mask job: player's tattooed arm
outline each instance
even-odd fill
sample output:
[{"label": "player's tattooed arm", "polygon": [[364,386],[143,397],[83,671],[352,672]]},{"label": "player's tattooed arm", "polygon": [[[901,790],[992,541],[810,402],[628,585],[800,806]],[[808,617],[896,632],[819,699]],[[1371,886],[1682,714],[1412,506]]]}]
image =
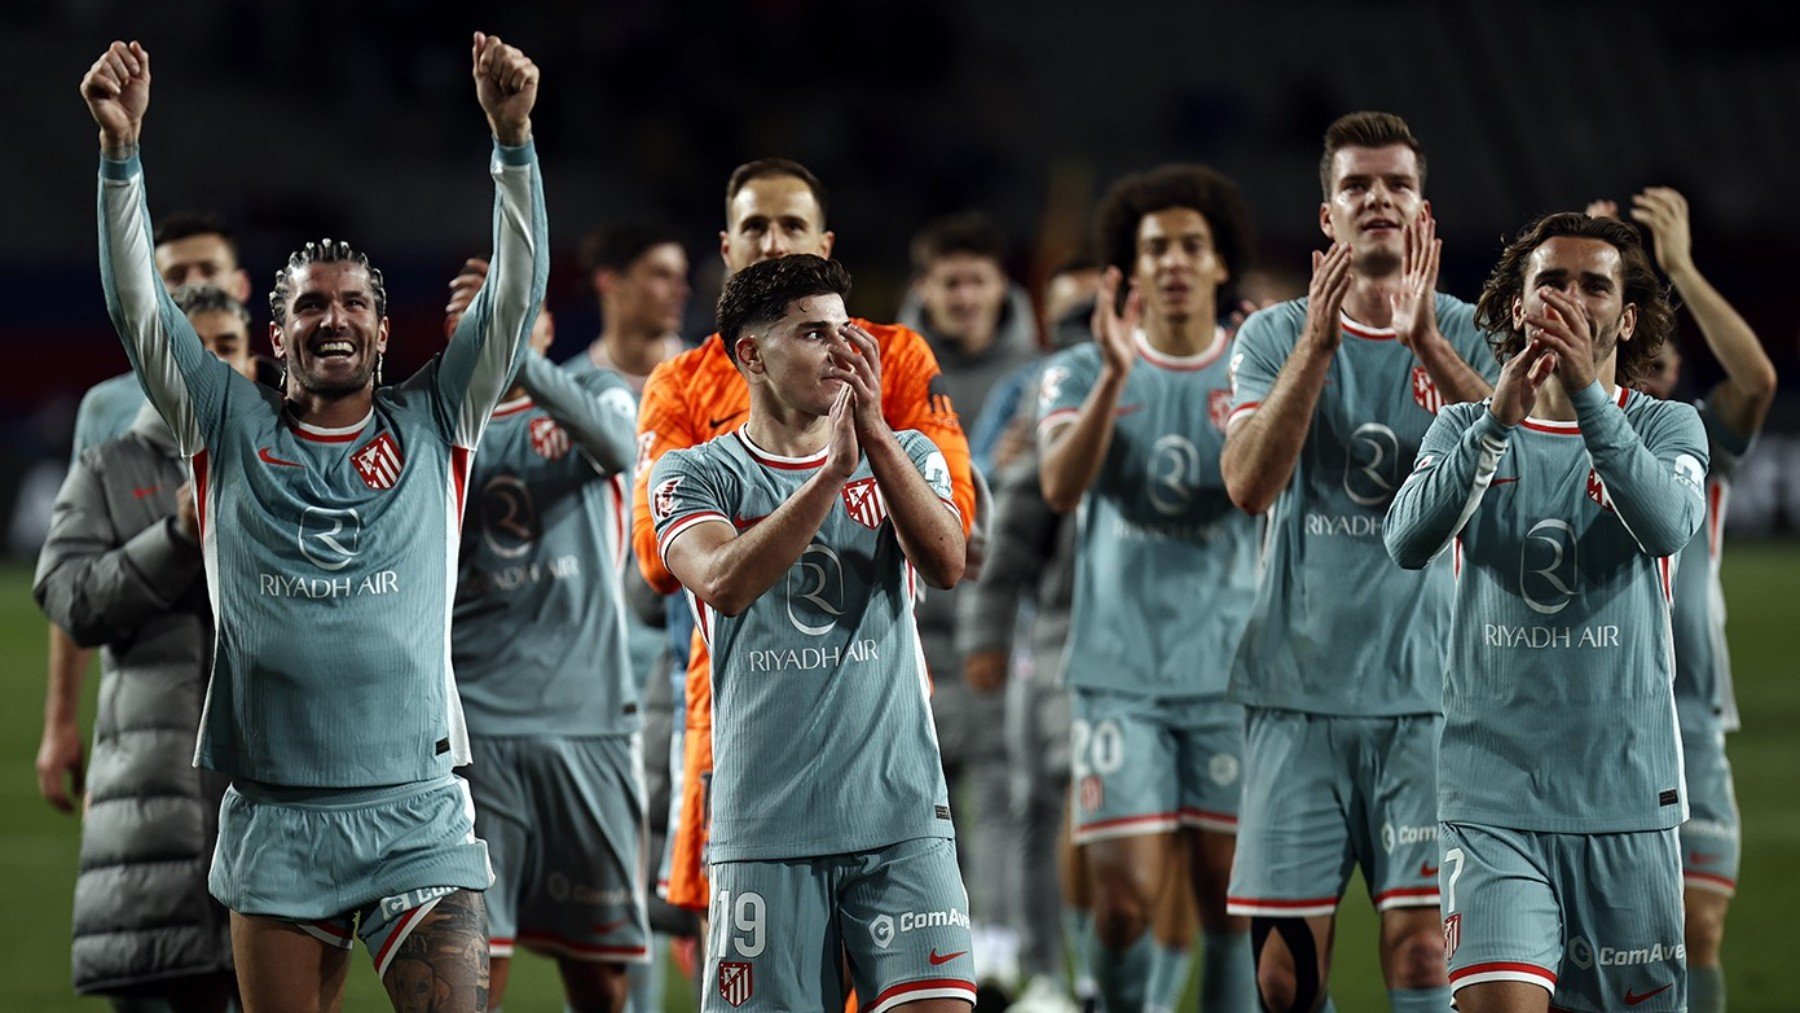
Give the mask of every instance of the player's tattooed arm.
[{"label": "player's tattooed arm", "polygon": [[1137,356],[1135,335],[1141,318],[1141,296],[1134,290],[1128,295],[1123,312],[1117,310],[1122,274],[1116,267],[1106,270],[1090,324],[1101,358],[1101,372],[1073,419],[1042,434],[1038,476],[1045,501],[1060,514],[1074,511],[1097,477],[1109,449],[1115,425],[1115,410]]},{"label": "player's tattooed arm", "polygon": [[467,890],[458,890],[439,901],[402,942],[382,981],[396,1010],[406,1013],[474,1013],[487,1009],[490,978],[488,924],[481,894]]},{"label": "player's tattooed arm", "polygon": [[833,337],[833,374],[844,380],[834,414],[847,403],[852,418],[850,439],[835,433],[831,448],[834,454],[842,448],[853,472],[856,459],[851,442],[867,456],[877,485],[886,501],[902,551],[928,585],[946,590],[960,580],[968,558],[960,518],[940,501],[882,416],[879,350],[873,337],[856,324],[846,324]]},{"label": "player's tattooed arm", "polygon": [[1327,253],[1313,252],[1313,268],[1305,327],[1269,392],[1256,411],[1231,428],[1222,451],[1221,468],[1231,500],[1247,514],[1266,513],[1291,480],[1333,357],[1342,340],[1341,309],[1352,280],[1350,248],[1336,243]]},{"label": "player's tattooed arm", "polygon": [[1436,224],[1427,204],[1426,208],[1405,229],[1401,288],[1391,296],[1392,322],[1398,339],[1413,353],[1448,403],[1477,402],[1487,397],[1492,390],[1486,381],[1445,338],[1438,326],[1436,314],[1436,289],[1442,241],[1436,237]]}]

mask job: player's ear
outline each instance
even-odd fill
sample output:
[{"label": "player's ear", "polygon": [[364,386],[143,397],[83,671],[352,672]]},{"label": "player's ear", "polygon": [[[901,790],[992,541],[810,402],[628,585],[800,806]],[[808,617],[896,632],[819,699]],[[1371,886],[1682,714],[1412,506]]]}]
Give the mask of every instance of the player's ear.
[{"label": "player's ear", "polygon": [[764,372],[764,368],[756,342],[748,332],[740,332],[733,349],[739,368],[747,374]]},{"label": "player's ear", "polygon": [[278,359],[285,358],[285,343],[283,331],[280,325],[272,321],[269,325],[269,338],[273,355]]},{"label": "player's ear", "polygon": [[1322,201],[1319,206],[1319,224],[1323,234],[1335,243],[1338,239],[1330,219],[1330,207],[1328,202]]},{"label": "player's ear", "polygon": [[376,350],[384,354],[388,343],[390,328],[390,322],[388,317],[384,315],[379,320],[376,338]]},{"label": "player's ear", "polygon": [[822,257],[825,259],[831,259],[833,250],[835,243],[835,233],[830,230],[824,230],[821,234]]},{"label": "player's ear", "polygon": [[1525,316],[1524,304],[1522,296],[1515,296],[1511,302],[1509,313],[1509,317],[1514,330],[1523,333]]},{"label": "player's ear", "polygon": [[595,271],[592,278],[594,290],[597,296],[603,298],[611,294],[617,282],[617,272],[607,268],[602,268]]},{"label": "player's ear", "polygon": [[729,244],[729,233],[722,229],[719,233],[719,252],[722,260],[729,272],[730,267]]},{"label": "player's ear", "polygon": [[233,272],[231,282],[227,290],[238,302],[248,304],[251,296],[251,284],[249,276],[246,270],[240,268]]},{"label": "player's ear", "polygon": [[1633,339],[1638,318],[1638,308],[1635,303],[1628,303],[1622,310],[1617,338],[1617,343],[1627,343]]}]

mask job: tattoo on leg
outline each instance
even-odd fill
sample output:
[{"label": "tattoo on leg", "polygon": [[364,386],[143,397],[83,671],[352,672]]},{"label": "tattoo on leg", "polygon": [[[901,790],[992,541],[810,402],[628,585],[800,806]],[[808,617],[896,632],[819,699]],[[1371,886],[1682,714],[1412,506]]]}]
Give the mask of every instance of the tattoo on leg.
[{"label": "tattoo on leg", "polygon": [[487,919],[481,894],[460,889],[442,898],[403,940],[382,981],[397,1013],[481,1013],[487,1009],[490,975]]}]

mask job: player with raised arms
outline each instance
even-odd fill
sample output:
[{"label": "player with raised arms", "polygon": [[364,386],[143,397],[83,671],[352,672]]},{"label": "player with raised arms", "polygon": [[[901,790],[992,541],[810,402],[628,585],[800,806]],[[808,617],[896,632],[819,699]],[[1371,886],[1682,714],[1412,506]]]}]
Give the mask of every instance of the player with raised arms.
[{"label": "player with raised arms", "polygon": [[378,387],[389,331],[381,274],[345,242],[308,243],[282,266],[271,294],[271,343],[285,373],[281,392],[263,389],[209,355],[164,289],[153,262],[139,137],[151,90],[150,55],[140,44],[113,43],[83,78],[80,90],[100,130],[100,264],[109,312],[148,396],[193,464],[207,582],[218,633],[195,762],[230,776],[209,887],[232,912],[233,950],[247,1011],[333,1009],[340,1005],[353,933],[362,935],[395,1007],[484,1010],[489,978],[486,920],[480,892],[492,882],[485,845],[474,836],[468,787],[450,771],[470,757],[450,659],[451,600],[469,458],[511,377],[544,292],[549,258],[541,179],[529,129],[539,70],[517,49],[477,32],[472,44],[472,78],[494,139],[493,273],[444,351],[403,384]]},{"label": "player with raised arms", "polygon": [[1616,221],[1558,212],[1529,224],[1501,254],[1478,303],[1477,318],[1506,362],[1490,402],[1450,406],[1440,413],[1388,515],[1385,542],[1395,561],[1410,570],[1424,567],[1453,545],[1458,570],[1449,642],[1438,786],[1444,937],[1457,1007],[1467,1013],[1687,1009],[1679,825],[1689,814],[1673,687],[1670,567],[1704,522],[1707,434],[1694,408],[1629,389],[1644,374],[1672,328],[1672,310],[1633,228]]},{"label": "player with raised arms", "polygon": [[1256,1003],[1245,919],[1227,916],[1225,904],[1239,805],[1244,709],[1224,699],[1231,661],[1248,616],[1256,584],[1256,521],[1233,506],[1217,467],[1229,402],[1229,334],[1219,323],[1220,292],[1250,258],[1249,213],[1234,183],[1205,166],[1169,165],[1116,182],[1101,203],[1095,233],[1109,267],[1093,315],[1094,341],[1056,355],[1045,368],[1040,393],[1040,479],[1047,503],[1061,512],[1078,512],[1074,594],[1064,679],[1072,689],[1071,828],[1092,890],[1096,937],[1092,971],[1109,1010],[1174,1009],[1186,984],[1192,926],[1157,907],[1173,884],[1189,881],[1204,934],[1201,1009],[1240,1012]]},{"label": "player with raised arms", "polygon": [[1420,144],[1400,116],[1361,111],[1341,117],[1328,128],[1320,170],[1319,226],[1333,246],[1315,255],[1309,296],[1256,312],[1242,325],[1233,352],[1233,401],[1221,466],[1230,495],[1247,513],[1268,513],[1260,584],[1232,672],[1232,696],[1247,706],[1243,799],[1228,904],[1230,914],[1251,917],[1260,992],[1267,1007],[1303,1012],[1329,1007],[1328,979],[1335,914],[1352,867],[1359,864],[1380,918],[1380,962],[1394,1010],[1439,1013],[1448,1003],[1437,912],[1434,778],[1451,576],[1446,565],[1421,575],[1396,571],[1381,544],[1382,519],[1440,405],[1486,397],[1489,382],[1473,362],[1497,372],[1469,305],[1435,290],[1440,245],[1424,190],[1426,166]]},{"label": "player with raised arms", "polygon": [[879,347],[843,309],[851,279],[838,263],[803,253],[751,265],[728,280],[718,306],[719,335],[750,389],[749,417],[739,429],[660,459],[649,482],[660,556],[689,594],[711,655],[714,758],[709,864],[714,893],[702,1008],[831,1009],[843,1002],[846,964],[862,1009],[874,1013],[902,1007],[946,1013],[972,1006],[975,996],[968,912],[914,613],[919,581],[940,589],[955,585],[964,570],[965,542],[944,455],[917,431],[894,432],[882,416]]}]

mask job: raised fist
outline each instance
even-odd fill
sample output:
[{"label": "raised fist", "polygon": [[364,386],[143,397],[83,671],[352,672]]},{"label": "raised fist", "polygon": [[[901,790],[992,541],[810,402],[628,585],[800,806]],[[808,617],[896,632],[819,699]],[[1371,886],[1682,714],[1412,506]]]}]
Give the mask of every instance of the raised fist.
[{"label": "raised fist", "polygon": [[506,44],[500,38],[477,32],[473,36],[472,57],[472,75],[476,84],[478,100],[486,114],[495,137],[502,143],[515,146],[524,143],[530,136],[530,115],[536,99],[539,75],[538,67],[517,48]]},{"label": "raised fist", "polygon": [[151,77],[149,53],[138,43],[114,41],[82,78],[80,90],[92,116],[100,128],[102,144],[111,151],[120,151],[136,144],[148,104]]}]

